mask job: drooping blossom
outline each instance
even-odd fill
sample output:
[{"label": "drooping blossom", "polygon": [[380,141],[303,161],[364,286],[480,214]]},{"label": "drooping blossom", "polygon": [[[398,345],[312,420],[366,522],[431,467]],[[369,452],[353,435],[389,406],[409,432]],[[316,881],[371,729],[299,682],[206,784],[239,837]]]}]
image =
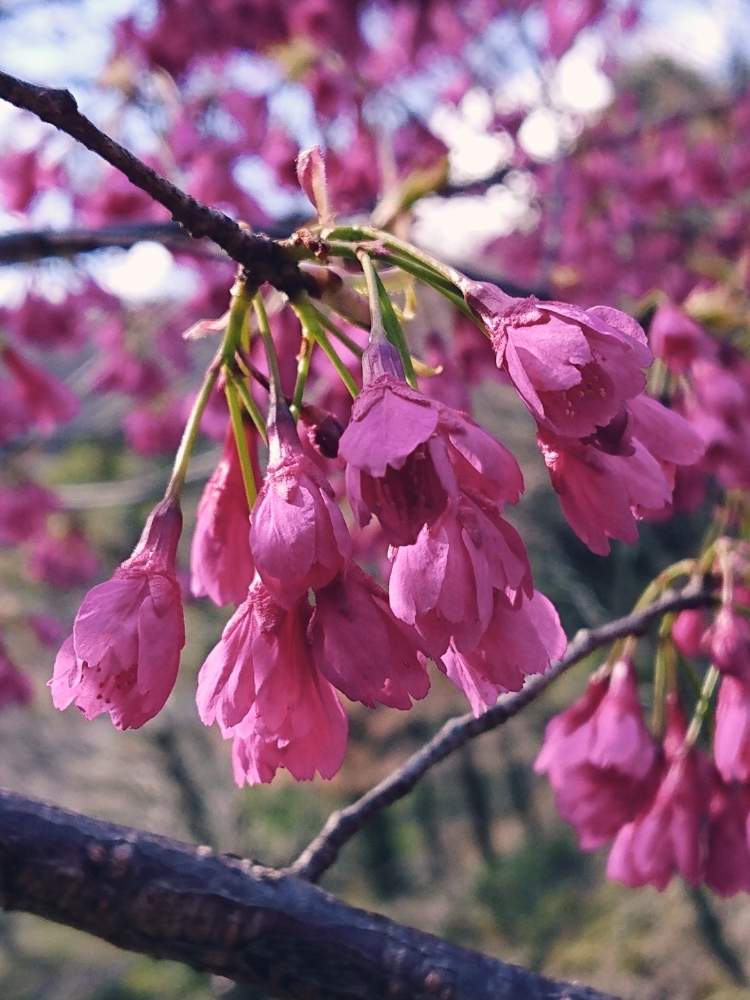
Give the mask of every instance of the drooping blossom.
[{"label": "drooping blossom", "polygon": [[76,616],[72,633],[64,643],[57,656],[50,685],[54,707],[62,710],[74,703],[88,720],[108,711],[115,726],[120,729],[139,728],[160,711],[174,686],[185,636],[180,589],[175,576],[175,559],[182,523],[179,505],[173,500],[164,500],[154,508],[145,525],[140,540],[129,558],[121,564],[109,581],[98,585],[88,592]]},{"label": "drooping blossom", "polygon": [[332,777],[340,767],[345,751],[348,720],[332,685],[318,671],[311,656],[306,630],[312,611],[305,597],[289,608],[277,604],[260,578],[256,576],[245,599],[227,624],[218,643],[199,672],[197,699],[200,718],[207,726],[216,722],[225,737],[234,739],[233,760],[237,784],[271,781],[278,766],[286,767],[298,780],[311,779],[317,770],[323,777]]},{"label": "drooping blossom", "polygon": [[30,480],[23,480],[11,486],[0,487],[0,545],[15,545],[25,541],[42,530],[49,514],[59,509],[60,503],[54,493]]},{"label": "drooping blossom", "polygon": [[625,402],[641,393],[645,387],[644,371],[652,359],[643,331],[634,319],[615,309],[599,306],[585,310],[565,303],[513,298],[492,284],[466,280],[461,283],[466,301],[483,322],[490,334],[498,366],[507,372],[521,398],[543,428],[554,434],[577,438],[592,434],[615,418]]},{"label": "drooping blossom", "polygon": [[727,782],[735,781],[750,782],[750,684],[748,678],[728,675],[722,678],[717,701],[713,742],[713,753],[716,766],[722,778]]},{"label": "drooping blossom", "polygon": [[80,526],[69,525],[60,531],[54,530],[36,536],[32,542],[26,565],[31,578],[57,588],[69,588],[89,582],[97,573],[99,566],[99,557]]},{"label": "drooping blossom", "polygon": [[671,631],[671,637],[676,647],[684,656],[691,658],[699,655],[702,649],[702,638],[708,627],[708,619],[705,609],[698,608],[680,610],[673,623]]},{"label": "drooping blossom", "polygon": [[726,897],[750,891],[750,846],[747,829],[750,816],[750,792],[747,787],[736,783],[725,784],[715,777],[709,802],[704,873],[705,884],[719,895]]},{"label": "drooping blossom", "polygon": [[645,802],[639,814],[620,829],[615,838],[607,864],[607,877],[630,886],[652,885],[662,891],[677,872],[692,884],[699,884],[703,873],[706,806],[711,789],[710,772],[707,760],[699,749],[684,747],[686,726],[677,702],[673,697],[668,700],[668,721],[664,744],[666,767],[655,795]]},{"label": "drooping blossom", "polygon": [[555,608],[547,598],[537,591],[517,607],[512,607],[505,595],[496,590],[492,618],[479,643],[470,650],[461,653],[452,643],[437,663],[452,682],[467,698],[475,715],[479,715],[495,703],[500,692],[520,691],[527,676],[545,672],[551,663],[562,655],[566,647],[566,639]]},{"label": "drooping blossom", "polygon": [[429,690],[429,678],[419,654],[424,650],[413,631],[392,613],[385,592],[354,563],[325,587],[316,591],[315,607],[308,628],[308,633],[313,659],[320,673],[351,700],[360,702],[370,707],[380,704],[402,709],[410,709],[413,699],[423,698]]},{"label": "drooping blossom", "polygon": [[[191,545],[191,592],[196,596],[207,596],[218,606],[243,602],[254,574],[254,568],[249,539],[249,510],[236,446],[231,429],[227,429],[222,456],[204,489],[197,509],[196,522]],[[247,433],[249,451],[256,475],[258,471],[256,438],[254,432]]]},{"label": "drooping blossom", "polygon": [[494,611],[494,591],[501,591],[513,606],[523,594],[531,598],[533,587],[530,568],[522,540],[513,527],[501,517],[496,508],[481,498],[466,494],[456,503],[451,503],[434,525],[424,525],[414,545],[400,547],[395,550],[389,585],[390,604],[395,614],[403,621],[415,627],[435,657],[443,654],[451,641],[458,651],[467,651],[476,646],[489,625]]},{"label": "drooping blossom", "polygon": [[638,696],[635,671],[631,662],[622,660],[616,663],[609,677],[596,676],[591,680],[583,697],[548,723],[542,748],[535,763],[537,773],[546,773],[554,792],[556,806],[561,816],[575,828],[582,850],[593,850],[610,840],[622,826],[637,814],[654,791],[659,772],[657,747],[645,724]]},{"label": "drooping blossom", "polygon": [[670,370],[676,373],[683,373],[699,356],[710,356],[712,352],[711,340],[699,324],[671,302],[665,302],[659,306],[654,315],[649,330],[649,341],[655,356],[664,360]]},{"label": "drooping blossom", "polygon": [[0,711],[12,705],[24,705],[31,701],[33,692],[31,684],[28,678],[9,657],[2,641],[0,641]]},{"label": "drooping blossom", "polygon": [[269,426],[269,462],[264,481],[252,513],[250,533],[250,546],[257,571],[276,600],[288,607],[310,589],[324,586],[345,566],[351,551],[349,533],[330,486],[316,464],[304,454],[290,414],[284,409]]},{"label": "drooping blossom", "polygon": [[350,421],[339,442],[339,455],[347,462],[346,481],[350,502],[361,527],[375,514],[378,518],[388,541],[394,545],[413,545],[423,526],[436,522],[450,500],[457,500],[460,486],[466,484],[496,502],[515,502],[523,487],[521,472],[511,454],[466,416],[422,395],[406,385],[396,350],[386,343],[370,344],[363,358],[364,388],[354,402]]},{"label": "drooping blossom", "polygon": [[0,348],[0,356],[14,379],[27,419],[37,427],[43,434],[50,434],[60,425],[72,419],[78,411],[78,400],[74,393],[64,384],[47,372],[33,364],[10,345],[6,344]]}]

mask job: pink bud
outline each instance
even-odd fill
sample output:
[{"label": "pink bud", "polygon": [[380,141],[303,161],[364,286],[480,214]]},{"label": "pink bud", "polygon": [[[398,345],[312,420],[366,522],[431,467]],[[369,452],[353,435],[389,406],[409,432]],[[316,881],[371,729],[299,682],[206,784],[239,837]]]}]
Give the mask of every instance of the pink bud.
[{"label": "pink bud", "polygon": [[321,225],[325,227],[331,226],[334,220],[329,204],[324,156],[317,145],[300,152],[296,161],[297,176],[301,187],[316,210]]}]

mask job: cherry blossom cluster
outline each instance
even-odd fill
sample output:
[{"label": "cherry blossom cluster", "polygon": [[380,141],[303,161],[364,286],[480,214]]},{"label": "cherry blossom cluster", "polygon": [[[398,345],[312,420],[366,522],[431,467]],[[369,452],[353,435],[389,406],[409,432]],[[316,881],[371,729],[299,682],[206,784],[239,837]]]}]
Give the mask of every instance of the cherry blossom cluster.
[{"label": "cherry blossom cluster", "polygon": [[[645,723],[631,647],[593,675],[582,698],[549,722],[535,769],[548,776],[560,815],[575,828],[582,850],[595,850],[612,841],[607,867],[607,876],[631,886],[652,885],[662,891],[678,873],[693,885],[703,883],[724,897],[750,890],[750,605],[748,544],[721,536],[702,559],[702,568],[721,579],[721,600],[715,610],[685,610],[665,620],[656,663],[663,678],[654,684],[654,730]],[[703,670],[700,691],[689,726],[683,712],[692,686],[681,684],[680,672],[694,679]],[[719,685],[713,725],[709,727],[711,698]]]}]

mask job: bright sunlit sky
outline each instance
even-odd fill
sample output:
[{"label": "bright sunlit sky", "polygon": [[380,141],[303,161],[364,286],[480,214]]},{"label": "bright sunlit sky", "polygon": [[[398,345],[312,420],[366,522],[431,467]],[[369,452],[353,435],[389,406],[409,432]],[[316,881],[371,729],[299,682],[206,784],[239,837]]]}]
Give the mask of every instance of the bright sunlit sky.
[{"label": "bright sunlit sky", "polygon": [[[587,30],[544,82],[527,53],[514,51],[493,95],[476,89],[466,94],[458,109],[441,106],[429,108],[430,124],[450,147],[452,178],[458,181],[484,176],[505,161],[510,150],[507,138],[486,133],[495,112],[519,101],[532,109],[522,128],[521,140],[527,151],[537,158],[552,158],[570,135],[571,119],[594,115],[611,99],[610,84],[600,67],[606,44],[598,30]],[[0,22],[0,68],[39,82],[70,87],[79,96],[84,109],[100,120],[110,110],[92,95],[91,86],[107,62],[111,23],[134,8],[136,0],[0,0],[0,13],[13,14]],[[630,58],[643,59],[660,53],[723,82],[734,54],[747,55],[750,42],[750,2],[746,0],[648,0],[641,24],[619,48]],[[530,185],[520,175],[513,183],[493,187],[484,198],[462,197],[438,204],[434,198],[423,201],[418,210],[416,235],[425,245],[437,245],[448,228],[456,257],[466,256],[489,237],[509,230],[526,209]],[[131,250],[104,254],[95,266],[98,279],[114,292],[153,300],[173,277],[171,254],[156,244],[142,244]],[[19,133],[14,112],[0,102],[0,148],[34,143],[37,126],[32,123]],[[290,209],[290,198],[278,192],[269,199],[267,173],[259,161],[243,170],[243,180],[264,194],[264,205],[281,214]],[[35,222],[40,225],[71,225],[72,221],[54,197],[42,201]],[[517,41],[502,30],[478,42],[476,58],[481,59],[486,46],[495,51],[518,50]],[[275,110],[296,125],[302,141],[307,141],[293,93]],[[0,276],[0,300],[13,294],[19,278],[6,269]],[[0,214],[0,230],[16,228],[20,220]],[[543,26],[532,21],[528,27],[531,36]],[[420,95],[413,94],[415,107],[420,105]]]}]

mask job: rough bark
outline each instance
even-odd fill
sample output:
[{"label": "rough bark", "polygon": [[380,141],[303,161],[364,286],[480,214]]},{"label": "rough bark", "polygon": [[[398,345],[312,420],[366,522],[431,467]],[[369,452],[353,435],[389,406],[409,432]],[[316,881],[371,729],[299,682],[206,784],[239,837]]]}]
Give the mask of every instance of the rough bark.
[{"label": "rough bark", "polygon": [[83,930],[120,947],[154,957],[173,959],[235,980],[258,985],[274,996],[307,1000],[561,1000],[606,1000],[606,996],[586,987],[555,982],[518,967],[457,947],[430,935],[348,905],[304,881],[251,863],[33,801],[9,792],[0,792],[0,903],[5,910],[21,910]]}]

